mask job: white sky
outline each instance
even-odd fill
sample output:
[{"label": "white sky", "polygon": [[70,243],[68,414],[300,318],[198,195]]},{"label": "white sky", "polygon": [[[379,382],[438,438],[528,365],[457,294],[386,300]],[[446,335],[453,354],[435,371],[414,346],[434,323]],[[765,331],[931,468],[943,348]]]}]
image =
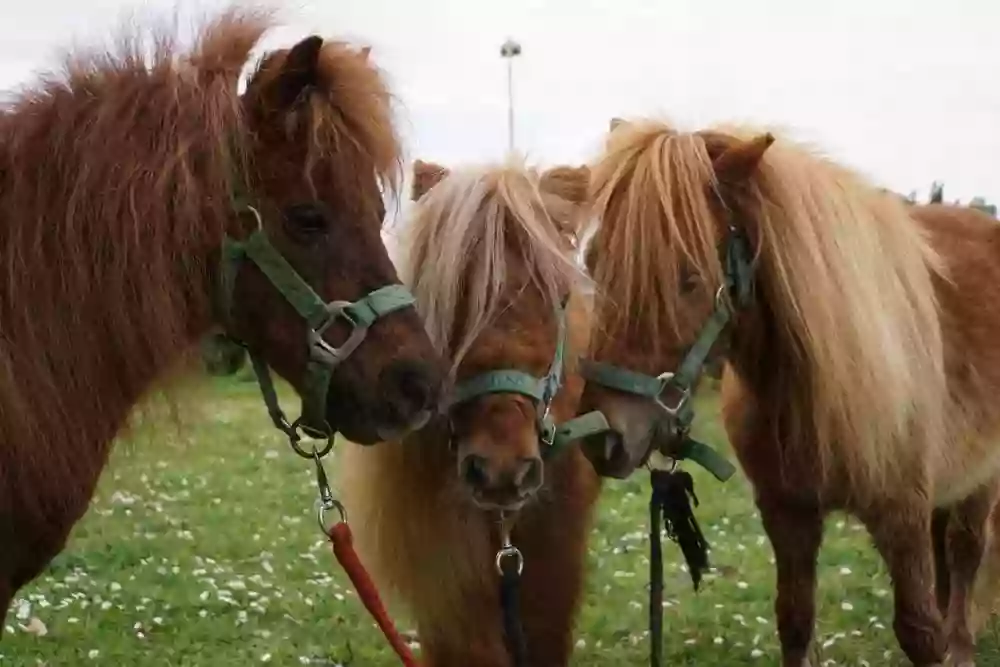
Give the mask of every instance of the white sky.
[{"label": "white sky", "polygon": [[[274,35],[268,45],[286,44],[311,32],[368,42],[402,104],[401,124],[408,156],[454,163],[500,159],[506,147],[506,69],[498,48],[508,35],[521,42],[524,52],[515,62],[516,144],[533,160],[547,164],[585,160],[597,149],[610,117],[661,114],[690,129],[720,121],[746,121],[782,127],[902,193],[916,190],[923,199],[932,179],[944,180],[946,198],[966,200],[978,194],[1000,203],[1000,2],[993,0],[439,0],[299,0],[286,5],[287,27]],[[114,27],[125,10],[148,8],[169,13],[176,4],[162,0],[4,0],[0,15],[0,90],[30,81],[33,71],[54,64],[59,49]],[[184,18],[224,4],[218,0],[181,1]]]}]

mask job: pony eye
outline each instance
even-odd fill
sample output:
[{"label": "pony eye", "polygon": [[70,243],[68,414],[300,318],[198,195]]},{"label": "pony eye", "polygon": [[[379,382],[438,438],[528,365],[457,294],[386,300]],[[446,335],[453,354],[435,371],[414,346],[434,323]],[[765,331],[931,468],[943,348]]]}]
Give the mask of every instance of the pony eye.
[{"label": "pony eye", "polygon": [[301,234],[313,235],[320,234],[326,231],[329,225],[329,217],[323,207],[312,203],[298,204],[287,207],[284,213],[286,221],[292,232],[297,232]]},{"label": "pony eye", "polygon": [[680,274],[678,283],[681,294],[688,294],[694,291],[700,285],[700,279],[696,273],[689,269],[683,269]]}]

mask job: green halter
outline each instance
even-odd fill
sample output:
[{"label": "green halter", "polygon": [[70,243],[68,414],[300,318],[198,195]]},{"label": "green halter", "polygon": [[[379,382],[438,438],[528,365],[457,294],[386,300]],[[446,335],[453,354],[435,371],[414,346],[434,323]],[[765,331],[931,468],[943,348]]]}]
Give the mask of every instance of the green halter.
[{"label": "green halter", "polygon": [[[236,213],[250,212],[256,219],[258,228],[241,242],[228,237],[223,242],[221,257],[221,305],[227,319],[231,312],[236,276],[243,262],[248,260],[254,263],[308,324],[307,342],[309,353],[306,376],[301,394],[302,406],[301,417],[290,423],[281,409],[268,366],[256,351],[247,350],[269,414],[275,426],[289,437],[292,445],[301,455],[311,457],[313,453],[301,451],[297,443],[301,438],[299,431],[312,438],[325,438],[328,442],[319,455],[324,455],[332,447],[334,432],[326,420],[326,403],[329,386],[335,368],[358,348],[365,338],[370,326],[378,319],[415,303],[415,299],[403,285],[388,285],[375,290],[355,302],[337,300],[326,303],[272,245],[263,229],[260,213],[250,204],[234,198]],[[353,328],[350,335],[341,347],[333,347],[323,339],[324,332],[339,319],[344,321]]]},{"label": "green halter", "polygon": [[562,385],[567,333],[566,312],[565,302],[556,309],[556,314],[558,330],[555,353],[548,372],[544,377],[538,378],[523,371],[512,369],[495,370],[478,375],[457,385],[453,391],[449,408],[486,395],[496,393],[513,393],[526,396],[534,400],[537,406],[537,426],[540,440],[543,444],[542,455],[547,458],[556,453],[560,448],[556,442],[556,425],[550,413],[551,403]]},{"label": "green halter", "polygon": [[[691,399],[693,388],[716,341],[732,318],[733,312],[723,296],[728,290],[738,306],[745,306],[750,300],[752,287],[752,260],[748,242],[743,234],[731,227],[724,248],[724,283],[717,292],[714,309],[676,371],[652,376],[603,362],[585,362],[582,369],[585,380],[605,387],[652,400],[664,411],[658,430],[666,435],[679,436],[680,444],[665,454],[676,460],[687,458],[697,462],[723,482],[735,473],[735,467],[707,445],[691,439],[688,434],[694,415]],[[561,445],[589,436],[612,430],[602,412],[594,411],[562,423],[557,430],[555,441]],[[662,396],[668,388],[679,397],[671,404],[665,403]]]}]

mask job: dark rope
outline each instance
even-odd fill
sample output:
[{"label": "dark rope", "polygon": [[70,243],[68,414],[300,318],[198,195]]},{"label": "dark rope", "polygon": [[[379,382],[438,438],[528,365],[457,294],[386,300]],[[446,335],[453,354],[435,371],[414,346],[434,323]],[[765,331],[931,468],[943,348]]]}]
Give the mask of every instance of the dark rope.
[{"label": "dark rope", "polygon": [[708,545],[694,515],[691,500],[696,508],[699,503],[694,491],[693,479],[688,472],[653,469],[650,477],[652,489],[649,505],[650,513],[650,603],[649,610],[651,647],[650,658],[650,667],[659,667],[662,659],[663,585],[663,575],[660,519],[662,515],[668,537],[679,545],[684,556],[694,587],[697,592],[704,571],[708,569]]},{"label": "dark rope", "polygon": [[505,645],[514,667],[527,667],[527,650],[526,641],[520,618],[520,602],[519,589],[520,577],[514,559],[507,559],[502,570],[500,597],[503,620]]},{"label": "dark rope", "polygon": [[650,650],[650,667],[660,667],[662,658],[662,632],[663,616],[662,612],[663,580],[662,550],[661,537],[661,508],[659,500],[654,489],[649,501],[650,531],[650,582],[649,605],[649,623],[651,643]]}]

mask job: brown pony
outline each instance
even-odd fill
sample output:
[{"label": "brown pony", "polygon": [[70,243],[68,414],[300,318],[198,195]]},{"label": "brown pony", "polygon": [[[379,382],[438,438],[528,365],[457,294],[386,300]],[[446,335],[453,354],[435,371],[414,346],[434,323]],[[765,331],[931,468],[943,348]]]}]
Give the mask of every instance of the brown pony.
[{"label": "brown pony", "polygon": [[[151,46],[127,35],[121,53],[72,57],[64,71],[20,95],[0,116],[0,264],[3,272],[0,317],[0,609],[63,548],[69,531],[84,513],[113,442],[132,410],[216,323],[245,344],[251,355],[271,366],[303,396],[318,395],[311,418],[364,444],[422,426],[436,406],[441,381],[434,351],[413,308],[377,317],[363,342],[340,313],[355,312],[337,300],[386,309],[393,304],[369,294],[399,282],[380,237],[383,206],[379,183],[398,183],[398,147],[390,121],[389,96],[365,53],[315,36],[264,58],[241,99],[236,91],[242,67],[270,24],[266,16],[230,11],[203,28],[195,48],[186,55],[162,38]],[[359,346],[355,354],[344,344],[350,333]],[[311,381],[325,372],[319,393]]]},{"label": "brown pony", "polygon": [[[949,646],[956,664],[973,665],[975,649],[969,625],[970,593],[988,539],[987,520],[996,498],[1000,427],[1000,352],[995,333],[1000,327],[1000,227],[984,213],[947,206],[908,206],[847,169],[789,141],[735,129],[683,133],[659,122],[615,123],[605,150],[593,171],[592,194],[600,224],[586,257],[602,297],[596,308],[595,331],[582,408],[602,410],[613,431],[587,440],[587,452],[600,472],[622,477],[644,462],[655,444],[669,455],[683,433],[677,422],[698,379],[687,361],[696,350],[726,357],[723,387],[724,419],[730,439],[749,481],[776,557],[778,622],[784,667],[807,666],[815,613],[816,560],[826,514],[841,509],[860,518],[889,568],[894,587],[896,636],[905,654],[919,667],[943,664]],[[608,387],[625,371],[640,379],[662,376],[652,398]],[[936,601],[932,514],[942,543],[940,602]],[[705,337],[709,320],[719,327]]]},{"label": "brown pony", "polygon": [[[437,423],[401,442],[369,449],[351,448],[340,458],[343,498],[355,520],[357,545],[379,584],[414,614],[426,664],[436,667],[507,667],[495,557],[500,544],[497,509],[516,516],[511,537],[524,556],[520,607],[531,665],[568,665],[572,627],[579,600],[592,507],[599,493],[599,481],[578,448],[554,453],[543,466],[538,404],[529,396],[499,386],[495,392],[476,395],[449,408],[450,427]],[[435,348],[449,361],[458,396],[477,376],[510,368],[540,379],[551,371],[557,344],[558,310],[568,297],[565,379],[550,408],[557,421],[573,415],[582,387],[574,356],[586,347],[590,314],[586,277],[573,258],[576,221],[587,193],[588,170],[560,167],[539,174],[520,165],[454,171],[418,161],[415,166],[414,207],[403,277],[414,292]]]}]

